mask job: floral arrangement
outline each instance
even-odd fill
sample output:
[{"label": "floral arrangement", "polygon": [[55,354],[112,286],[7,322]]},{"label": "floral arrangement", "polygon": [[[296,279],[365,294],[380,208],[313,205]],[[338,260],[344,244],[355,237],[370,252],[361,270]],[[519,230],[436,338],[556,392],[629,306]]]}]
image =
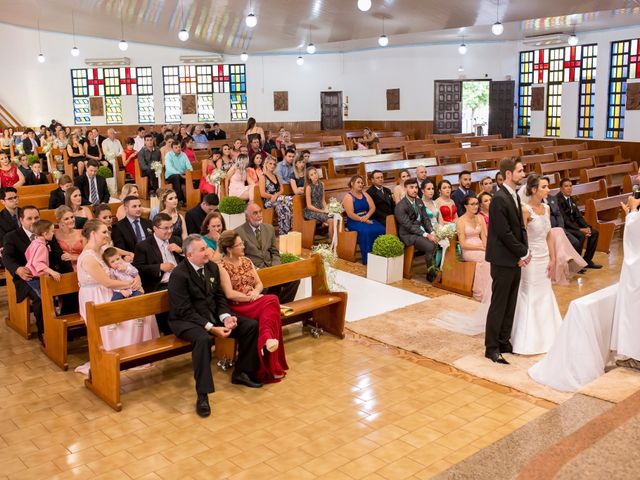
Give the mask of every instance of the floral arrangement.
[{"label": "floral arrangement", "polygon": [[45,143],[43,147],[42,146],[43,152],[45,154],[49,152],[52,148],[52,144],[50,143]]},{"label": "floral arrangement", "polygon": [[39,156],[34,154],[30,154],[29,156],[28,154],[28,162],[29,166],[34,165],[32,164],[39,160]]},{"label": "floral arrangement", "polygon": [[115,152],[111,151],[109,151],[104,153],[105,158],[107,161],[112,162],[115,160],[116,156]]},{"label": "floral arrangement", "polygon": [[338,284],[335,278],[337,270],[335,266],[338,257],[329,244],[319,244],[313,246],[311,250],[313,254],[318,254],[322,259],[324,264],[327,284],[330,291],[347,291],[344,287]]},{"label": "floral arrangement", "polygon": [[207,179],[208,183],[212,184],[213,185],[220,185],[222,181],[226,178],[226,173],[224,170],[220,169],[215,169],[208,177]]},{"label": "floral arrangement", "polygon": [[54,181],[57,184],[60,178],[63,174],[61,171],[57,170],[53,170],[51,173]]},{"label": "floral arrangement", "polygon": [[153,161],[150,166],[150,167],[155,173],[158,178],[160,177],[162,170],[162,163],[159,161]]},{"label": "floral arrangement", "polygon": [[377,237],[372,246],[372,253],[378,256],[388,258],[398,257],[403,255],[405,246],[397,236],[386,234]]},{"label": "floral arrangement", "polygon": [[291,253],[283,252],[284,253],[280,253],[280,263],[283,264],[291,263],[300,260],[300,257]]},{"label": "floral arrangement", "polygon": [[344,211],[344,209],[342,205],[335,197],[331,197],[328,202],[327,209],[328,213],[332,214],[341,215]]},{"label": "floral arrangement", "polygon": [[24,147],[23,143],[20,143],[16,145],[17,153],[21,155],[25,153],[24,151]]},{"label": "floral arrangement", "polygon": [[448,223],[444,225],[436,224],[434,228],[434,233],[439,243],[444,240],[449,240],[455,236],[457,232],[455,223]]}]

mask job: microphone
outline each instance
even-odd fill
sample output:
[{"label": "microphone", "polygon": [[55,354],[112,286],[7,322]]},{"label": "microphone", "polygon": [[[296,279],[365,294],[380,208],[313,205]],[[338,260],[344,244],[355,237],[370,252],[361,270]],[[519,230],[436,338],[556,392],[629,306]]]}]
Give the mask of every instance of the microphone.
[{"label": "microphone", "polygon": [[637,185],[634,185],[632,190],[634,199],[640,199],[640,185],[636,184]]}]

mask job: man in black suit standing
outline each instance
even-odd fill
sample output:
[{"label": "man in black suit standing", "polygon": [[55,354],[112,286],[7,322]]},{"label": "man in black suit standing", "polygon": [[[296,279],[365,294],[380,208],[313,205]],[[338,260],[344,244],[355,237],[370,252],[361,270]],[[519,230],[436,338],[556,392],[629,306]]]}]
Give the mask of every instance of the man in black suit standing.
[{"label": "man in black suit standing", "polygon": [[141,218],[142,208],[140,198],[133,196],[127,196],[123,201],[126,216],[112,227],[112,239],[115,247],[119,248],[128,252],[134,252],[136,245],[144,240],[152,234],[152,222],[147,219]]},{"label": "man in black suit standing", "polygon": [[229,309],[221,286],[218,266],[208,260],[206,244],[199,235],[189,235],[184,241],[183,246],[186,259],[175,268],[171,274],[168,287],[170,308],[169,324],[176,336],[193,343],[192,360],[197,396],[196,411],[199,416],[206,417],[210,415],[210,407],[207,394],[215,392],[211,369],[211,335],[235,338],[238,343],[238,354],[231,382],[258,389],[262,384],[252,378],[259,368],[257,343],[258,335],[258,325],[256,320],[241,316],[234,316]]},{"label": "man in black suit standing", "polygon": [[378,170],[374,170],[370,176],[372,184],[367,190],[368,195],[372,198],[376,208],[372,218],[376,220],[384,226],[386,225],[386,217],[394,214],[395,202],[391,190],[383,186],[384,182],[384,174]]},{"label": "man in black suit standing", "polygon": [[489,225],[485,259],[491,264],[492,296],[487,316],[485,338],[485,356],[496,363],[508,364],[501,353],[512,353],[512,348],[510,340],[516,306],[522,267],[526,266],[531,260],[526,230],[522,215],[520,200],[516,190],[525,174],[522,162],[517,157],[503,159],[500,163],[500,171],[504,178],[504,183],[491,200],[489,218]]},{"label": "man in black suit standing", "polygon": [[593,262],[593,257],[595,253],[598,241],[599,232],[591,227],[585,220],[572,196],[572,184],[571,180],[567,178],[563,178],[560,183],[560,191],[556,196],[557,201],[565,224],[564,228],[567,236],[572,235],[576,240],[576,244],[572,243],[577,252],[581,254],[586,239],[586,248],[583,257],[587,264],[586,268],[597,269],[602,268],[602,266]]},{"label": "man in black suit standing", "polygon": [[200,232],[202,223],[208,214],[209,213],[216,210],[219,204],[219,197],[214,193],[205,195],[201,202],[201,203],[186,212],[185,219],[188,234]]},{"label": "man in black suit standing", "polygon": [[[148,293],[167,289],[171,273],[183,259],[181,246],[182,238],[172,235],[173,224],[171,216],[161,211],[153,219],[153,234],[135,245],[133,266],[139,271],[144,291]],[[165,334],[171,333],[168,323],[168,314],[156,314],[156,318],[159,328]]]},{"label": "man in black suit standing", "polygon": [[395,217],[398,229],[398,236],[405,245],[414,245],[417,250],[425,254],[426,265],[428,270],[427,275],[427,281],[431,282],[435,279],[433,271],[429,271],[437,244],[437,240],[433,232],[433,227],[425,209],[424,203],[418,196],[418,181],[415,177],[405,180],[404,184],[406,195],[395,207]]},{"label": "man in black suit standing", "polygon": [[75,181],[75,186],[79,188],[82,196],[83,204],[90,205],[96,205],[102,203],[109,203],[110,195],[106,184],[106,180],[102,176],[98,176],[97,173],[99,166],[98,162],[94,160],[89,160],[84,174],[77,177]]},{"label": "man in black suit standing", "polygon": [[25,177],[25,185],[36,185],[49,184],[48,179],[46,175],[42,171],[42,166],[39,161],[35,161],[31,166],[31,171]]},{"label": "man in black suit standing", "polygon": [[471,188],[471,173],[466,170],[459,173],[459,185],[457,189],[451,194],[451,197],[454,202],[455,203],[458,217],[462,216],[466,211],[464,204],[464,199],[468,196],[476,196],[475,192]]}]

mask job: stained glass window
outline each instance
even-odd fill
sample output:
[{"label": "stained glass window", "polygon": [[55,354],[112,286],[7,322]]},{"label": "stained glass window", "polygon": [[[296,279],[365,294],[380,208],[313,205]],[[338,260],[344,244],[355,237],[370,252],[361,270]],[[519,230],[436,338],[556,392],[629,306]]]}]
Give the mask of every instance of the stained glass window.
[{"label": "stained glass window", "polygon": [[595,87],[597,60],[597,44],[581,46],[581,53],[582,56],[581,67],[579,93],[579,104],[578,127],[577,136],[581,138],[593,138],[594,108]]},{"label": "stained glass window", "polygon": [[89,98],[85,97],[79,97],[73,99],[74,116],[74,125],[89,125],[91,119],[90,115]]},{"label": "stained glass window", "polygon": [[179,78],[180,94],[196,94],[196,66],[192,65],[183,65],[179,67]]},{"label": "stained glass window", "polygon": [[246,75],[245,70],[246,66],[243,64],[239,64],[235,65],[230,65],[230,93],[246,93]]},{"label": "stained glass window", "polygon": [[120,79],[120,68],[103,68],[104,74],[105,96],[121,96]]},{"label": "stained glass window", "polygon": [[137,95],[138,86],[136,69],[129,67],[121,67],[119,73],[122,95]]},{"label": "stained glass window", "polygon": [[212,81],[212,65],[196,65],[197,88],[197,92],[200,94],[213,92]]},{"label": "stained glass window", "polygon": [[[622,139],[624,135],[624,123],[626,99],[627,78],[636,78],[638,61],[637,57],[638,39],[633,40],[616,41],[611,43],[611,56],[609,82],[606,138],[617,139]],[[635,61],[632,68],[633,72],[630,72],[630,63],[631,57]],[[632,50],[632,44],[636,55],[629,55]]]},{"label": "stained glass window", "polygon": [[122,110],[121,97],[112,97],[108,96],[105,97],[106,119],[106,124],[122,124]]},{"label": "stained glass window", "polygon": [[230,91],[229,84],[230,77],[229,74],[229,65],[217,65],[213,67],[213,74],[212,78],[213,86],[213,93],[226,93]]},{"label": "stained glass window", "polygon": [[89,94],[89,90],[87,81],[88,79],[87,73],[87,69],[71,69],[72,85],[72,93],[73,97],[87,97]]},{"label": "stained glass window", "polygon": [[136,72],[138,87],[138,95],[153,95],[152,67],[137,67]]},{"label": "stained glass window", "polygon": [[138,112],[138,123],[145,124],[151,123],[155,123],[155,114],[153,97],[149,95],[145,95],[143,96],[138,96],[137,102]]},{"label": "stained glass window", "polygon": [[180,93],[179,80],[179,67],[175,66],[164,66],[163,69],[163,77],[164,93],[165,95],[178,94]]},{"label": "stained glass window", "polygon": [[534,51],[520,52],[519,88],[518,130],[518,135],[523,135],[528,136],[530,133],[531,109],[531,86],[533,82],[533,63]]},{"label": "stained glass window", "polygon": [[231,121],[246,121],[248,118],[247,99],[246,94],[230,94],[231,112]]},{"label": "stained glass window", "polygon": [[536,50],[534,57],[534,83],[539,84],[545,84],[548,82],[549,64],[549,50],[547,49]]},{"label": "stained glass window", "polygon": [[180,95],[165,95],[164,100],[165,122],[168,123],[180,123],[182,115],[181,99]]},{"label": "stained glass window", "polygon": [[562,84],[564,77],[564,48],[554,48],[547,51],[549,55],[548,82],[547,91],[547,112],[546,136],[560,136],[560,125],[562,94]]},{"label": "stained glass window", "polygon": [[214,109],[213,98],[213,94],[197,94],[197,108],[198,122],[208,122],[215,121]]},{"label": "stained glass window", "polygon": [[104,83],[103,68],[93,68],[88,70],[88,78],[87,82],[89,87],[89,96],[104,96]]}]

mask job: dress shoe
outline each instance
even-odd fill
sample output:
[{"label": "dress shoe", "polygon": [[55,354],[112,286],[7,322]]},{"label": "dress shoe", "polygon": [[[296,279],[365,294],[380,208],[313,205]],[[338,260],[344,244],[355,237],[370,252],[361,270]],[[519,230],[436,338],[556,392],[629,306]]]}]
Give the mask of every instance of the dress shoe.
[{"label": "dress shoe", "polygon": [[239,384],[244,385],[251,388],[260,388],[264,385],[257,381],[251,379],[246,373],[242,372],[242,373],[232,375],[232,384]]},{"label": "dress shoe", "polygon": [[513,348],[511,343],[510,342],[502,346],[501,344],[499,347],[499,352],[502,353],[513,353]]},{"label": "dress shoe", "polygon": [[208,399],[208,394],[198,394],[196,405],[196,411],[199,416],[205,418],[209,416],[211,412],[210,405]]},{"label": "dress shoe", "polygon": [[492,353],[487,353],[486,352],[485,357],[490,359],[491,360],[495,363],[506,364],[504,365],[509,365],[509,362],[498,352],[494,352]]},{"label": "dress shoe", "polygon": [[580,274],[585,274],[586,272],[586,268],[584,268],[582,269],[576,273]]},{"label": "dress shoe", "polygon": [[588,262],[586,268],[593,269],[601,269],[602,267],[602,265],[593,263],[594,262]]}]

